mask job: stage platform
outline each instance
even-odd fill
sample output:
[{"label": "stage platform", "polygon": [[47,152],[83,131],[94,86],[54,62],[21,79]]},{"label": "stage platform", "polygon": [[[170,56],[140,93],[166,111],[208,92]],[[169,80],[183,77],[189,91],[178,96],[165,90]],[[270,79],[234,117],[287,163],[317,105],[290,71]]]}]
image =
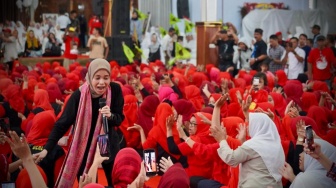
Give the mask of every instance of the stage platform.
[{"label": "stage platform", "polygon": [[[20,64],[28,66],[35,66],[35,64],[40,63],[48,62],[52,63],[52,62],[56,61],[62,64],[64,59],[64,57],[62,56],[58,57],[27,57],[19,58],[19,60]],[[90,60],[89,56],[81,55],[79,56],[78,57],[77,62],[84,66],[89,62],[90,62]]]}]

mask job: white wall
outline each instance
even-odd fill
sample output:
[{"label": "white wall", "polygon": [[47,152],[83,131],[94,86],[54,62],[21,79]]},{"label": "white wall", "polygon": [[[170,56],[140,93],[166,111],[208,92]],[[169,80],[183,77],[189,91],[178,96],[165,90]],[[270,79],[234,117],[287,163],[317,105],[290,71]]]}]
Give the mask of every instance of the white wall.
[{"label": "white wall", "polygon": [[316,0],[316,9],[323,10],[323,12],[327,15],[327,19],[329,24],[329,34],[336,34],[336,26],[335,22],[336,18],[336,13],[335,9],[336,5],[336,1],[334,0]]}]

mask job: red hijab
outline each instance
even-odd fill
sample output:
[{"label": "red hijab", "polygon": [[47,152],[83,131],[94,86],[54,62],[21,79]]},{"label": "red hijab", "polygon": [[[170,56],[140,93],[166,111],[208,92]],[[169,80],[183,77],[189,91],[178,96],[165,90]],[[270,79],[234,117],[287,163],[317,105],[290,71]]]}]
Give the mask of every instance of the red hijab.
[{"label": "red hijab", "polygon": [[318,131],[321,135],[322,136],[326,135],[329,129],[328,127],[328,123],[332,121],[329,118],[330,115],[331,117],[331,112],[327,109],[323,107],[316,106],[312,106],[308,111],[308,112],[307,116],[311,118],[316,121]]},{"label": "red hijab", "polygon": [[201,85],[203,81],[208,80],[208,79],[205,75],[204,73],[200,72],[195,72],[192,77],[193,83],[193,84],[199,88]]},{"label": "red hijab", "polygon": [[149,132],[152,128],[153,126],[153,122],[152,118],[155,116],[155,112],[160,102],[158,97],[154,95],[150,95],[145,98],[143,102],[140,106],[138,110],[138,119],[137,124],[139,124],[143,129],[146,136],[147,136]]},{"label": "red hijab", "polygon": [[274,103],[274,107],[277,112],[279,113],[280,117],[284,117],[284,115],[287,105],[287,103],[285,99],[282,95],[283,94],[272,92],[270,94],[273,99]]},{"label": "red hijab", "polygon": [[283,87],[285,86],[288,79],[286,73],[282,70],[278,70],[277,72],[276,70],[277,84]]},{"label": "red hijab", "polygon": [[183,122],[188,121],[190,121],[190,119],[192,116],[196,111],[192,103],[189,101],[185,99],[180,99],[174,102],[173,101],[173,106],[175,109],[177,113],[177,114],[182,115],[183,119],[182,120]]},{"label": "red hijab", "polygon": [[124,136],[126,141],[127,147],[130,147],[135,148],[140,147],[140,135],[138,131],[134,130],[129,130],[128,132],[127,128],[132,126],[137,122],[138,118],[138,109],[137,98],[133,95],[126,95],[124,98],[124,107],[123,111],[125,116],[125,118],[121,125],[120,124],[120,128]]},{"label": "red hijab", "polygon": [[34,108],[38,108],[39,107],[45,110],[45,111],[47,110],[51,110],[53,109],[49,101],[49,100],[48,92],[47,91],[42,89],[39,89],[35,91],[34,98]]},{"label": "red hijab", "polygon": [[5,90],[8,86],[13,84],[13,81],[11,79],[7,78],[1,78],[0,81],[0,95],[1,93],[1,92]]},{"label": "red hijab", "polygon": [[158,188],[177,188],[175,187],[182,188],[188,188],[190,187],[190,183],[189,178],[186,172],[180,163],[176,163],[168,169],[166,173],[162,176],[158,186]]},{"label": "red hijab", "polygon": [[[165,103],[161,103],[157,108],[153,125],[153,127],[150,131],[148,135],[148,137],[152,137],[166,152],[178,159],[179,157],[178,155],[174,155],[169,152],[167,140],[166,136],[167,134],[166,123],[166,119],[171,115],[173,115],[173,111],[172,108],[169,104]],[[179,135],[176,128],[176,125],[173,125],[172,130],[173,135],[175,143],[179,145],[180,141]]]},{"label": "red hijab", "polygon": [[330,92],[330,91],[327,84],[325,83],[327,82],[319,81],[314,81],[313,88],[311,88],[315,91],[317,91]]},{"label": "red hijab", "polygon": [[317,98],[315,94],[310,92],[304,92],[301,98],[302,103],[301,107],[303,111],[308,112],[309,108],[313,106],[318,106],[318,102]]},{"label": "red hijab", "polygon": [[239,117],[225,117],[227,118],[222,118],[222,120],[223,124],[226,129],[227,135],[231,136],[232,138],[236,138],[236,137],[238,133],[237,129],[239,128],[239,124],[244,123],[244,120]]},{"label": "red hijab", "polygon": [[301,106],[301,101],[300,99],[303,93],[303,88],[302,83],[296,80],[289,80],[284,87],[284,91],[287,96],[287,102],[290,102],[292,100],[297,104],[300,106]]},{"label": "red hijab", "polygon": [[200,88],[199,88],[194,85],[190,85],[185,88],[186,99],[187,99],[191,102],[192,102],[196,110],[196,111],[200,111],[202,109],[204,105],[204,101],[202,97],[201,96],[200,92]]},{"label": "red hijab", "polygon": [[[24,170],[21,170],[16,180],[15,184],[16,188],[32,188],[32,186],[30,178],[27,170],[26,169],[22,169]],[[44,181],[47,185],[47,177],[45,173],[41,167],[37,165],[36,166],[38,169],[43,178]]]},{"label": "red hijab", "polygon": [[58,85],[55,83],[48,83],[47,86],[47,90],[49,98],[49,102],[52,103],[56,102],[56,99],[61,100],[62,100],[63,97]]},{"label": "red hijab", "polygon": [[112,179],[113,187],[118,188],[125,188],[134,181],[139,174],[141,169],[141,158],[137,152],[134,149],[130,148],[125,148],[120,150],[116,156],[112,172]]},{"label": "red hijab", "polygon": [[230,102],[231,103],[239,103],[238,99],[236,95],[236,92],[240,92],[240,93],[243,98],[244,92],[244,90],[240,88],[233,88],[229,90]]},{"label": "red hijab", "polygon": [[28,143],[31,144],[38,146],[43,146],[45,145],[52,130],[56,121],[56,117],[53,110],[48,110],[42,112],[35,115],[32,121],[32,125],[28,134],[27,139]]},{"label": "red hijab", "polygon": [[[209,144],[216,143],[216,142],[213,137],[208,134],[210,133],[209,131],[210,125],[207,124],[203,122],[202,118],[196,113],[195,114],[194,112],[193,117],[195,117],[197,126],[197,130],[196,130],[195,134],[190,136],[194,141],[204,144]],[[200,113],[210,120],[212,119],[212,115],[207,113],[201,112]]]},{"label": "red hijab", "polygon": [[242,78],[238,78],[234,80],[234,83],[236,88],[240,88],[244,90],[245,90],[246,86],[247,85],[245,80]]},{"label": "red hijab", "polygon": [[21,113],[25,113],[24,112],[25,109],[24,100],[20,91],[20,87],[16,85],[10,85],[2,92],[3,98],[4,96],[5,101],[9,102],[10,106],[16,111]]}]

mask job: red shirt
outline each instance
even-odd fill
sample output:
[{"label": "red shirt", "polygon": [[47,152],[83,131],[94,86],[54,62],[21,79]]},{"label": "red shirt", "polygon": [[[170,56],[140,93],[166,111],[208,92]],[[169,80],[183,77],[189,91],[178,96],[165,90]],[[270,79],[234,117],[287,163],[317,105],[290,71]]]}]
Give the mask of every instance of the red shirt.
[{"label": "red shirt", "polygon": [[331,48],[328,47],[321,50],[317,48],[315,48],[311,50],[308,58],[308,61],[311,65],[312,63],[312,72],[313,80],[317,80],[324,81],[330,79],[332,75],[331,72],[331,64],[332,64],[334,60],[334,56],[332,51]]},{"label": "red shirt", "polygon": [[71,54],[70,52],[72,48],[73,45],[72,44],[73,42],[77,43],[77,50],[79,45],[79,41],[78,37],[74,37],[66,36],[65,41],[64,39],[65,46],[64,57],[70,59],[76,59],[78,58],[78,54]]},{"label": "red shirt", "polygon": [[102,28],[102,23],[98,20],[100,19],[95,18],[91,18],[88,24],[90,29],[89,34],[90,32],[90,36],[92,34],[93,30],[93,28]]}]

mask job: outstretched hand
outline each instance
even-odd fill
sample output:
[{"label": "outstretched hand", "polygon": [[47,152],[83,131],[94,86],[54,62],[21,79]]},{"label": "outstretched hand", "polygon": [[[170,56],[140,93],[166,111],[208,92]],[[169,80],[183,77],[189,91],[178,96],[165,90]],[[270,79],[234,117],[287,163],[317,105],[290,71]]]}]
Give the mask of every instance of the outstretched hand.
[{"label": "outstretched hand", "polygon": [[229,95],[227,94],[225,94],[222,96],[216,101],[214,106],[217,108],[221,108],[225,103]]},{"label": "outstretched hand", "polygon": [[167,158],[167,159],[163,157],[162,157],[159,164],[161,171],[165,173],[170,167],[174,165],[170,157]]},{"label": "outstretched hand", "polygon": [[134,124],[134,126],[129,127],[128,126],[127,131],[134,130],[136,130],[140,132],[142,129],[143,128],[139,125],[137,124]]},{"label": "outstretched hand", "polygon": [[9,131],[9,134],[11,138],[10,140],[8,137],[5,137],[6,142],[8,142],[11,148],[13,153],[23,161],[27,160],[28,159],[33,156],[32,155],[31,152],[25,137],[22,133],[20,138],[14,131]]}]

